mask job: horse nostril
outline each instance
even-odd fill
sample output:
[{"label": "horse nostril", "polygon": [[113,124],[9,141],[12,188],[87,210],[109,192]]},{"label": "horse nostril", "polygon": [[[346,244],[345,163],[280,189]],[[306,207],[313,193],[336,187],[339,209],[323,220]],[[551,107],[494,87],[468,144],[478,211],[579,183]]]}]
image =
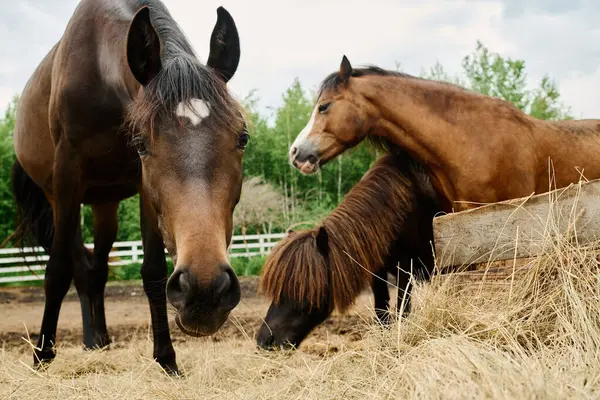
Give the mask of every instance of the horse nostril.
[{"label": "horse nostril", "polygon": [[184,306],[191,291],[191,285],[190,278],[191,276],[188,270],[183,268],[177,268],[170,277],[167,283],[167,289],[166,289],[168,301],[178,310]]},{"label": "horse nostril", "polygon": [[259,345],[262,349],[269,350],[273,348],[274,340],[274,336],[271,334],[267,334],[269,335],[265,338],[263,338],[259,344]]},{"label": "horse nostril", "polygon": [[236,307],[240,300],[241,294],[238,278],[230,266],[225,264],[221,266],[222,273],[216,287],[215,294],[221,303],[219,307],[230,310]]},{"label": "horse nostril", "polygon": [[272,347],[275,339],[273,333],[266,323],[264,321],[260,328],[256,338],[257,345],[261,348],[265,350],[270,350]]},{"label": "horse nostril", "polygon": [[317,157],[313,155],[309,155],[307,158],[307,161],[311,164],[317,164],[318,160],[318,158]]},{"label": "horse nostril", "polygon": [[297,151],[297,147],[293,147],[291,151],[292,156],[293,155],[296,155]]},{"label": "horse nostril", "polygon": [[216,289],[215,290],[215,294],[219,297],[221,297],[225,295],[231,285],[231,279],[229,274],[225,271],[224,270],[217,284],[218,285]]}]

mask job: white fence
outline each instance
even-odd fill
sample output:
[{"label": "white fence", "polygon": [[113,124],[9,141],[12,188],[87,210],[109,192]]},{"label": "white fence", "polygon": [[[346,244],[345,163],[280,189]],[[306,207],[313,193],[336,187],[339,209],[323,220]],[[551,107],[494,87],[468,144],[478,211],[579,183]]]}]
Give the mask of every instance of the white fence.
[{"label": "white fence", "polygon": [[[34,281],[44,279],[45,264],[49,258],[41,247],[20,249],[16,248],[0,249],[0,283]],[[229,257],[250,257],[269,254],[270,249],[286,234],[282,233],[277,234],[233,236],[229,250]],[[142,241],[129,241],[127,242],[115,242],[109,256],[109,265],[116,266],[143,262]],[[85,244],[88,248],[93,249],[93,244]],[[4,276],[8,274],[13,276]]]}]

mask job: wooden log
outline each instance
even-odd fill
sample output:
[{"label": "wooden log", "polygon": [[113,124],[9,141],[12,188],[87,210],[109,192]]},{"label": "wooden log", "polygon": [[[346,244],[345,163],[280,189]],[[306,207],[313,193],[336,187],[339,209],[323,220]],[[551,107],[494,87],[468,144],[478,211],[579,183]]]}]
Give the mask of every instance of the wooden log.
[{"label": "wooden log", "polygon": [[431,280],[431,285],[436,286],[443,285],[449,280],[453,290],[466,291],[484,291],[490,295],[499,291],[509,290],[511,287],[520,285],[527,272],[535,265],[535,258],[520,258],[522,259],[504,260],[470,265],[457,271],[452,268],[447,268],[443,273],[434,275]]},{"label": "wooden log", "polygon": [[558,239],[563,240],[567,236],[581,245],[596,243],[600,236],[600,179],[574,184],[567,187],[532,196],[495,203],[464,211],[436,217],[433,221],[434,243],[438,268],[484,264],[496,261],[530,258],[552,249]]}]

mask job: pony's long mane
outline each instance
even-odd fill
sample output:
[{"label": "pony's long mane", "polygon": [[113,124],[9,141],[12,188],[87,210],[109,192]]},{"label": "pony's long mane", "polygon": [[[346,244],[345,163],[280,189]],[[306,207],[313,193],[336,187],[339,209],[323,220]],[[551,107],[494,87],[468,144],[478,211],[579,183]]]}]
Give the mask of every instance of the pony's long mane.
[{"label": "pony's long mane", "polygon": [[[151,21],[160,39],[162,47],[161,52],[162,69],[157,75],[144,89],[143,94],[135,98],[128,107],[125,123],[129,131],[134,134],[145,128],[153,136],[156,122],[159,117],[171,114],[180,103],[190,105],[192,99],[201,99],[210,105],[211,111],[209,121],[217,128],[242,127],[244,115],[241,105],[233,99],[219,75],[210,68],[200,63],[189,42],[166,8],[160,1],[152,0],[145,0],[140,3],[149,7]],[[193,106],[188,109],[194,110]]]},{"label": "pony's long mane", "polygon": [[403,229],[406,218],[417,206],[419,180],[428,178],[419,165],[409,158],[388,154],[379,158],[375,164],[344,198],[339,205],[322,223],[328,234],[328,253],[325,258],[317,249],[316,238],[319,228],[291,233],[274,247],[263,269],[259,290],[276,303],[283,299],[288,299],[299,304],[307,304],[312,307],[321,307],[328,298],[329,307],[343,312],[351,306],[358,295],[369,283],[373,273],[383,267],[390,250],[390,246]]},{"label": "pony's long mane", "polygon": [[322,308],[329,296],[329,282],[327,261],[317,249],[316,240],[318,229],[295,231],[291,233],[274,246],[263,268],[259,286],[259,292],[272,299],[275,303],[279,303],[282,298],[290,299],[299,304],[309,303],[310,307]]}]

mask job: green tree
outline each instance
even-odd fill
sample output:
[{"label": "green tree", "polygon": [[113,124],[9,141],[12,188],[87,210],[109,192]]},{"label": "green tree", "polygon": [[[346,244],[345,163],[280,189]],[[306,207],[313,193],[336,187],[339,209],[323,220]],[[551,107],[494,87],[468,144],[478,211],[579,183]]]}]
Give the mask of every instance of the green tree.
[{"label": "green tree", "polygon": [[427,70],[422,69],[420,76],[422,78],[450,83],[455,84],[459,86],[466,87],[466,83],[458,77],[449,75],[440,62],[436,60],[436,63]]},{"label": "green tree", "polygon": [[476,48],[472,53],[464,58],[462,64],[470,89],[482,94],[500,98],[510,102],[523,111],[537,118],[548,120],[570,119],[570,110],[561,103],[559,93],[555,84],[548,75],[544,76],[539,87],[532,90],[527,89],[527,77],[525,71],[525,61],[502,57],[498,54],[491,52],[478,40]]},{"label": "green tree", "polygon": [[555,83],[546,74],[542,79],[540,87],[533,91],[533,96],[529,108],[529,113],[537,118],[545,120],[553,120],[572,119],[570,107],[564,106],[560,100],[560,95]]},{"label": "green tree", "polygon": [[4,116],[0,121],[0,237],[2,241],[14,232],[16,210],[13,201],[11,187],[11,171],[15,158],[13,147],[13,136],[19,97],[15,95],[8,106]]},{"label": "green tree", "polygon": [[258,98],[254,89],[242,102],[246,111],[246,117],[248,125],[249,141],[243,159],[243,171],[245,177],[258,176],[269,177],[271,174],[271,166],[276,158],[274,149],[270,147],[273,143],[273,138],[271,133],[271,129],[268,125],[267,119],[260,114],[257,110]]}]

